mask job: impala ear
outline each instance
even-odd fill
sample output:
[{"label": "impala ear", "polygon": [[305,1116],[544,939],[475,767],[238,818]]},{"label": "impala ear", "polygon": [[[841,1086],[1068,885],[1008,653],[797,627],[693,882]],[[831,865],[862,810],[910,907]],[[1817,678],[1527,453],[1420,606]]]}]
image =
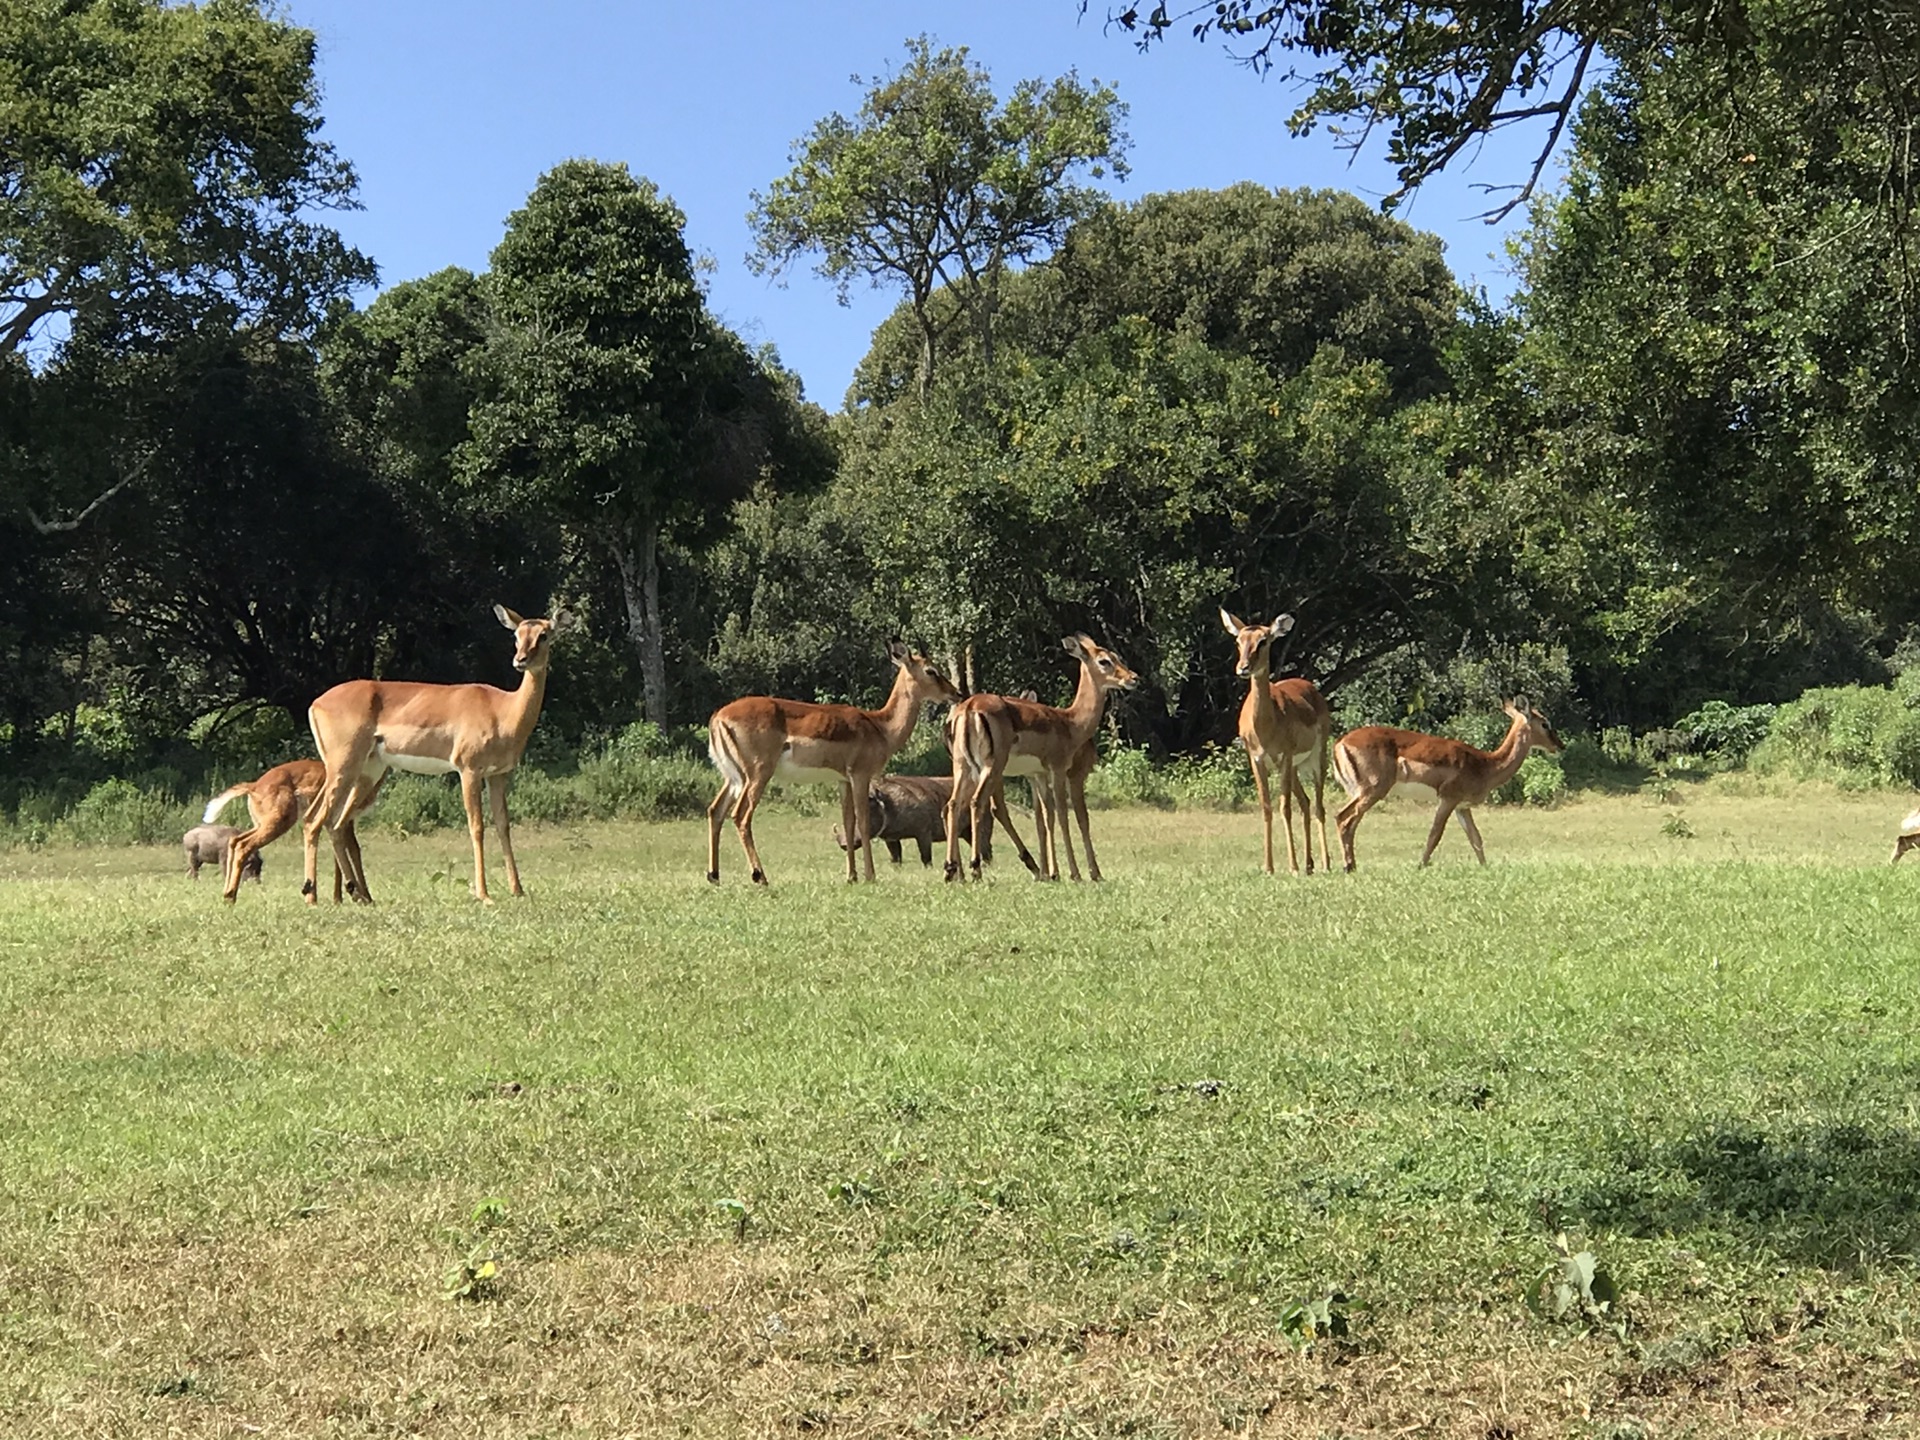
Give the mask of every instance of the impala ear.
[{"label": "impala ear", "polygon": [[1222,624],[1229,635],[1237,639],[1240,632],[1244,627],[1238,619],[1221,606],[1219,613]]},{"label": "impala ear", "polygon": [[1295,621],[1291,615],[1283,613],[1277,616],[1268,627],[1271,635],[1277,637],[1287,635],[1294,627]]},{"label": "impala ear", "polygon": [[1077,656],[1082,653],[1082,642],[1085,637],[1077,636],[1063,637],[1061,643],[1063,648],[1066,652]]},{"label": "impala ear", "polygon": [[908,660],[910,652],[907,647],[898,637],[888,640],[888,655],[894,663],[902,665]]},{"label": "impala ear", "polygon": [[522,617],[515,612],[500,604],[495,603],[494,613],[504,628],[511,630],[517,630],[522,621]]},{"label": "impala ear", "polygon": [[562,634],[580,628],[580,623],[572,612],[562,608],[551,617],[550,622],[553,633]]}]

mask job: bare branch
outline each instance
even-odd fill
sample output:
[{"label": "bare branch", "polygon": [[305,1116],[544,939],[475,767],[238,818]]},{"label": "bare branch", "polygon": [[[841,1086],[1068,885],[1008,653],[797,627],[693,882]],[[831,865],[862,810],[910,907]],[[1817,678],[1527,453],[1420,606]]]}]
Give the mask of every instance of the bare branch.
[{"label": "bare branch", "polygon": [[48,535],[73,532],[79,528],[93,513],[142,476],[150,464],[152,455],[144,457],[114,484],[96,497],[76,515],[59,519],[43,519],[29,506],[25,512],[30,523],[39,534]]}]

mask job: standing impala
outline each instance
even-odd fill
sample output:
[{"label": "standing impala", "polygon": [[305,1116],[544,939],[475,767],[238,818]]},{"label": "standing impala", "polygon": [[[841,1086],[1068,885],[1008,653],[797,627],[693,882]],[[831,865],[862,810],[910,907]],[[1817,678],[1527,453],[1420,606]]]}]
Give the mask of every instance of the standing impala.
[{"label": "standing impala", "polygon": [[[1294,800],[1299,799],[1307,873],[1313,873],[1312,820],[1318,816],[1323,869],[1332,871],[1324,799],[1332,716],[1324,697],[1312,683],[1303,679],[1270,680],[1272,640],[1290,632],[1295,622],[1289,614],[1278,615],[1269,625],[1246,625],[1222,608],[1219,616],[1238,647],[1237,675],[1249,679],[1249,691],[1240,711],[1238,730],[1248,755],[1262,812],[1264,832],[1263,872],[1274,874],[1273,813],[1269,783],[1269,767],[1278,763],[1290,871],[1297,875],[1301,868],[1295,851],[1292,817]],[[1310,759],[1314,759],[1314,805],[1310,812],[1297,764]]]},{"label": "standing impala", "polygon": [[709,880],[718,883],[720,830],[724,818],[731,813],[755,884],[768,883],[751,831],[752,816],[772,780],[840,784],[842,799],[842,833],[854,839],[847,849],[847,879],[857,880],[855,850],[863,856],[865,880],[875,880],[871,848],[869,790],[890,759],[908,741],[924,704],[960,700],[960,692],[921,656],[894,639],[888,653],[898,670],[888,699],[879,710],[757,696],[737,699],[713,713],[709,727],[709,754],[724,783],[709,808]]},{"label": "standing impala", "polygon": [[349,681],[331,688],[309,706],[310,727],[326,770],[325,788],[306,813],[308,895],[312,900],[318,831],[332,828],[336,858],[344,857],[339,828],[362,797],[369,797],[390,768],[433,776],[458,771],[474,854],[473,895],[487,903],[481,791],[487,789],[513,896],[524,895],[513,853],[506,807],[506,788],[537,722],[544,701],[553,635],[572,627],[572,617],[563,610],[551,618],[525,619],[502,605],[494,605],[495,617],[516,636],[512,666],[523,676],[517,689],[508,692],[486,684],[435,684],[378,680]]},{"label": "standing impala", "polygon": [[[1041,789],[1047,793],[1046,809],[1056,822],[1048,827],[1039,815],[1042,878],[1059,879],[1054,840],[1064,843],[1071,879],[1081,879],[1066,821],[1069,805],[1069,773],[1098,728],[1106,696],[1111,690],[1136,688],[1139,678],[1113,654],[1081,633],[1062,640],[1063,648],[1079,660],[1083,670],[1070,706],[1059,708],[997,695],[974,695],[957,706],[949,728],[954,784],[948,828],[947,879],[960,877],[959,841],[955,818],[963,807],[971,807],[972,875],[980,879],[988,813],[1002,794],[1007,774],[1035,775],[1037,811]],[[1078,810],[1092,880],[1100,880],[1084,806]]]},{"label": "standing impala", "polygon": [[1471,808],[1516,775],[1531,748],[1558,754],[1563,744],[1546,719],[1520,696],[1502,707],[1512,720],[1507,736],[1491,753],[1453,739],[1383,726],[1362,727],[1346,734],[1334,745],[1333,764],[1351,800],[1336,816],[1346,871],[1355,869],[1353,834],[1364,815],[1400,783],[1436,797],[1438,804],[1420,864],[1426,866],[1443,833],[1448,817],[1456,813],[1479,862],[1485,864],[1483,844]]}]

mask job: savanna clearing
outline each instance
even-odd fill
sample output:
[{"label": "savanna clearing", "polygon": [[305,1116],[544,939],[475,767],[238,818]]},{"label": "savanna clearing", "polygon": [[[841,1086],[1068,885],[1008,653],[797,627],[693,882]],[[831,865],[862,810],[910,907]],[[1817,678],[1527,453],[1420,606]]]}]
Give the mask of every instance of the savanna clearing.
[{"label": "savanna clearing", "polygon": [[[190,885],[172,849],[1,853],[0,1428],[17,1437],[736,1434],[1593,1436],[1891,1434],[1920,1429],[1919,865],[1885,865],[1901,800],[1810,789],[1748,794],[1722,784],[1664,806],[1633,797],[1480,812],[1492,865],[1479,870],[1457,832],[1416,872],[1426,813],[1391,802],[1361,827],[1357,876],[1261,877],[1257,815],[1123,810],[1096,815],[1106,884],[1035,886],[1003,854],[991,884],[948,887],[913,858],[870,888],[842,884],[827,813],[765,812],[757,827],[774,886],[753,890],[729,832],[720,889],[706,885],[701,823],[524,829],[518,849],[531,897],[482,909],[467,899],[465,835],[365,841],[378,907],[305,910],[287,842],[227,912],[209,875]],[[1563,1277],[1558,1236],[1598,1265],[1590,1291]]]}]

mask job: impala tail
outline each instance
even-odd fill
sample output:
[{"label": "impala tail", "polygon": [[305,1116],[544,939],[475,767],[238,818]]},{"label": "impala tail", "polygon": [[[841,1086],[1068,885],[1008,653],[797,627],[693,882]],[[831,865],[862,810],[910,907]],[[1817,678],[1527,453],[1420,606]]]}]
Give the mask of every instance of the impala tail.
[{"label": "impala tail", "polygon": [[231,787],[212,798],[208,803],[203,813],[202,824],[213,824],[222,810],[234,799],[249,794],[252,786],[246,782]]},{"label": "impala tail", "polygon": [[1359,784],[1351,769],[1351,759],[1343,740],[1333,744],[1331,748],[1332,767],[1338,780],[1350,797],[1359,794]]}]

